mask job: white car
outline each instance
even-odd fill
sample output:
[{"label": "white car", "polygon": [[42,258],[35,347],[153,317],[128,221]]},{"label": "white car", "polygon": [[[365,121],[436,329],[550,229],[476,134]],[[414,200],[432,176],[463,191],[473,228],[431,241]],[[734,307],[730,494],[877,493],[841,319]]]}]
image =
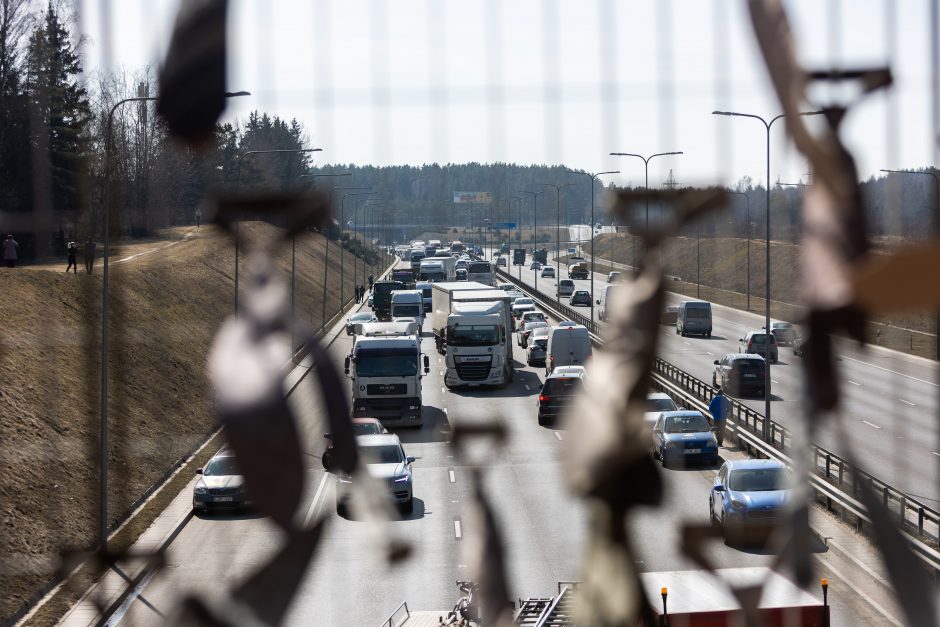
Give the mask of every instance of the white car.
[{"label": "white car", "polygon": [[[413,508],[413,484],[412,465],[416,458],[405,455],[398,435],[387,433],[383,434],[357,436],[356,440],[362,460],[368,473],[374,478],[386,484],[389,489],[389,498],[405,512],[410,513]],[[347,503],[352,494],[353,478],[339,473],[336,478],[336,508],[338,514],[344,515]]]},{"label": "white car", "polygon": [[649,428],[651,433],[654,425],[662,412],[679,410],[674,400],[668,394],[657,392],[647,394],[647,410],[644,414],[644,422]]},{"label": "white car", "polygon": [[547,322],[538,319],[521,320],[517,336],[517,344],[523,348],[527,348],[529,338],[534,330],[541,328],[549,328],[550,326]]},{"label": "white car", "polygon": [[504,282],[497,284],[496,288],[506,291],[511,291],[517,289],[513,283]]}]

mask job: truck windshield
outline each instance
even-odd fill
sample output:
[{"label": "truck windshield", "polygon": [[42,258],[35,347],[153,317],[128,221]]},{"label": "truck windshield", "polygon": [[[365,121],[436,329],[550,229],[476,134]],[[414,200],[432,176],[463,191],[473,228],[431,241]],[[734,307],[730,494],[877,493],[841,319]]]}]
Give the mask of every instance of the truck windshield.
[{"label": "truck windshield", "polygon": [[418,305],[410,305],[395,305],[392,313],[394,317],[416,317],[420,316],[422,307]]},{"label": "truck windshield", "polygon": [[489,346],[499,344],[499,328],[495,326],[463,325],[458,326],[448,327],[447,332],[447,344],[454,346]]},{"label": "truck windshield", "polygon": [[408,354],[380,354],[360,353],[357,358],[356,367],[356,374],[360,377],[380,377],[415,376],[418,372],[418,361],[416,353]]}]

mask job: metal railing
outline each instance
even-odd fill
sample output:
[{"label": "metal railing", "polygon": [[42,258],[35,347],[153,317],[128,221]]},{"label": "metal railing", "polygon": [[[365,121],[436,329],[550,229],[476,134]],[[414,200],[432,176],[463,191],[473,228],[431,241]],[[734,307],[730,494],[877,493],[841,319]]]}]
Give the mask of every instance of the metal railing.
[{"label": "metal railing", "polygon": [[[847,514],[854,517],[856,529],[861,532],[864,525],[870,522],[864,506],[857,500],[863,485],[880,494],[886,507],[895,513],[900,528],[907,536],[915,552],[926,565],[936,571],[940,571],[940,554],[935,547],[940,539],[940,513],[917,499],[889,485],[863,470],[856,468],[831,451],[815,444],[811,444],[815,475],[811,478],[812,488],[824,501],[828,510],[838,507],[843,520]],[[728,430],[750,453],[778,459],[790,465],[788,454],[793,436],[784,426],[772,420],[769,425],[770,441],[765,443],[761,438],[765,418],[762,414],[735,400],[730,399],[732,409]],[[654,386],[678,396],[688,405],[705,412],[716,391],[710,384],[657,357],[653,369]],[[513,283],[545,309],[562,319],[570,319],[586,326],[591,332],[594,344],[603,346],[603,339],[599,336],[602,326],[541,292],[535,292],[531,287],[508,274],[498,270],[500,276]]]},{"label": "metal railing", "polygon": [[[398,607],[381,625],[381,627],[399,627],[405,623],[410,617],[410,612],[408,608],[407,603],[403,601]],[[396,617],[400,617],[404,618],[400,622],[396,622]],[[404,610],[404,614],[402,615],[402,610]]]}]

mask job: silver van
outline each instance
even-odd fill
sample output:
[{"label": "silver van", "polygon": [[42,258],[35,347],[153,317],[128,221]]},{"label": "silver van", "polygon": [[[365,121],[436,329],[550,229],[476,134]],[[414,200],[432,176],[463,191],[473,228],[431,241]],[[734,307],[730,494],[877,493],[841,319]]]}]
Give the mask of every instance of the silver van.
[{"label": "silver van", "polygon": [[685,336],[692,334],[701,335],[705,337],[711,337],[712,331],[712,312],[710,303],[703,301],[684,301],[679,306],[676,324],[676,333]]},{"label": "silver van", "polygon": [[599,305],[598,314],[600,320],[605,322],[608,318],[611,298],[615,292],[626,289],[626,286],[622,284],[609,284],[604,286],[603,290],[601,294],[601,298],[596,300],[596,304]]},{"label": "silver van", "polygon": [[546,374],[550,374],[555,367],[575,365],[584,366],[592,354],[592,345],[590,336],[587,327],[566,320],[558,326],[550,329],[546,350],[545,366]]},{"label": "silver van", "polygon": [[573,293],[575,289],[575,284],[573,280],[569,279],[562,279],[558,281],[557,287],[557,298],[566,297],[570,297]]}]

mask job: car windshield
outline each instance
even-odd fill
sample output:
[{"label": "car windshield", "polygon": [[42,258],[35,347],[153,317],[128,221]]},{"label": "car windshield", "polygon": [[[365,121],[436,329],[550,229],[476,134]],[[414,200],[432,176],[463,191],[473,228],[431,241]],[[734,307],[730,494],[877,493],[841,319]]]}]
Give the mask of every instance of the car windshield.
[{"label": "car windshield", "polygon": [[485,326],[477,325],[460,325],[447,328],[447,344],[453,346],[489,346],[499,344],[499,332],[498,327],[489,325]]},{"label": "car windshield", "polygon": [[350,321],[359,322],[365,321],[369,321],[373,318],[371,313],[357,313],[349,317]]},{"label": "car windshield", "polygon": [[674,401],[670,398],[653,398],[651,399],[647,399],[647,411],[654,412],[671,411],[675,411],[678,409]]},{"label": "car windshield", "polygon": [[355,436],[378,434],[382,432],[379,423],[368,422],[370,423],[353,423],[353,432]]},{"label": "car windshield", "polygon": [[417,305],[394,305],[393,315],[396,317],[416,317],[420,315],[421,311],[421,307]]},{"label": "car windshield", "polygon": [[683,415],[679,416],[667,416],[665,422],[665,433],[693,433],[706,432],[711,429],[704,417],[700,415]]},{"label": "car windshield", "polygon": [[533,305],[534,303],[532,299],[528,298],[518,298],[514,301],[514,305],[518,306],[519,305]]},{"label": "car windshield", "polygon": [[377,354],[361,353],[357,356],[356,367],[356,372],[359,377],[379,377],[412,376],[418,374],[418,359],[416,353],[406,354]]},{"label": "car windshield", "polygon": [[529,312],[523,315],[523,319],[527,322],[533,322],[537,321],[541,322],[544,321],[545,315],[541,312]]},{"label": "car windshield", "polygon": [[707,308],[697,307],[687,307],[686,310],[686,317],[694,319],[703,319],[708,318],[709,311]]},{"label": "car windshield", "polygon": [[366,464],[381,464],[400,463],[404,461],[403,453],[400,446],[393,444],[388,445],[368,446],[359,447]]},{"label": "car windshield", "polygon": [[787,476],[784,468],[767,468],[765,469],[749,469],[735,470],[731,473],[729,489],[735,491],[753,492],[781,490],[786,488]]},{"label": "car windshield", "polygon": [[221,457],[215,457],[205,466],[203,473],[206,476],[218,476],[239,475],[240,473],[236,464],[234,456],[225,456]]}]

